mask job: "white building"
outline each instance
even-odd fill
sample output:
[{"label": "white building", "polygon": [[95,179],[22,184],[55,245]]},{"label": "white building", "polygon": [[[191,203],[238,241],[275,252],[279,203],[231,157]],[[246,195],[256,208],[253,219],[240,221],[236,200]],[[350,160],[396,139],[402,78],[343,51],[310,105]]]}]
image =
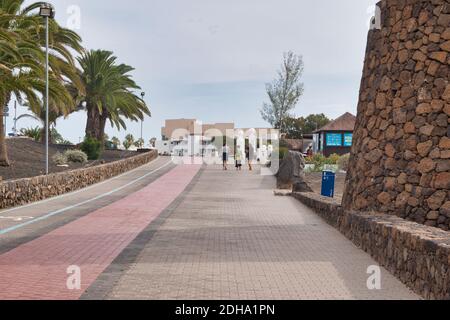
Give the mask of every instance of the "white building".
[{"label": "white building", "polygon": [[252,148],[251,153],[255,154],[258,160],[264,161],[268,158],[273,150],[272,146],[268,145],[268,141],[275,143],[279,138],[279,131],[271,128],[235,128],[234,123],[203,124],[199,121],[195,119],[174,119],[172,120],[166,120],[165,125],[161,130],[162,140],[156,142],[156,147],[161,155],[190,156],[220,157],[220,154],[225,136],[233,154],[235,145],[239,145],[241,150],[245,150],[246,145]]}]

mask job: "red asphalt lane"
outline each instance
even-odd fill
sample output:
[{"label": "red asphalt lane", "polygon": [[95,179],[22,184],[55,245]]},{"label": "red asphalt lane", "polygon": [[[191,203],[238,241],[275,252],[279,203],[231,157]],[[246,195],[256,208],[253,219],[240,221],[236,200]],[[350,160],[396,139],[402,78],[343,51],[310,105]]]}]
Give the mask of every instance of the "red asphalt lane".
[{"label": "red asphalt lane", "polygon": [[[200,165],[180,165],[141,190],[127,197],[68,224],[52,231],[28,243],[22,245],[0,256],[0,299],[5,300],[17,299],[32,300],[70,300],[79,299],[82,294],[128,245],[183,192],[200,169]],[[81,289],[70,290],[67,286],[67,281],[70,276],[67,272],[68,266],[79,266],[81,271]]]}]

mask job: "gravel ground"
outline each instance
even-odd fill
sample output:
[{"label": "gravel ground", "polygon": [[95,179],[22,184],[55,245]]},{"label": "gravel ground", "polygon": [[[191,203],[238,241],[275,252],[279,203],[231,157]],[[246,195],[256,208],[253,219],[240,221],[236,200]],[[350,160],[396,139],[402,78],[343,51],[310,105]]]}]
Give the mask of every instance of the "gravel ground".
[{"label": "gravel ground", "polygon": [[[38,176],[45,173],[45,146],[42,144],[26,138],[13,138],[7,140],[8,156],[11,163],[11,167],[0,167],[0,177],[4,180],[10,180]],[[49,150],[50,160],[50,172],[52,173],[59,172],[97,165],[103,162],[111,162],[130,157],[137,154],[132,151],[108,150],[104,151],[100,160],[94,161],[90,161],[84,165],[80,164],[71,164],[68,168],[62,167],[58,167],[52,163],[51,158],[57,152],[64,152],[67,148],[67,146],[50,146]]]}]

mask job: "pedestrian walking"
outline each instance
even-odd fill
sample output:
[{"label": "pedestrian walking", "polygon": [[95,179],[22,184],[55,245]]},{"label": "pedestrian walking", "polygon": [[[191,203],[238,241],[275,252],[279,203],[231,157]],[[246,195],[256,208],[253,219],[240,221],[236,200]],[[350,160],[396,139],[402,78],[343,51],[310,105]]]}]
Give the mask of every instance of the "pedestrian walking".
[{"label": "pedestrian walking", "polygon": [[252,163],[250,155],[250,148],[248,145],[245,150],[246,158],[247,164],[248,162],[249,171],[252,171]]},{"label": "pedestrian walking", "polygon": [[243,157],[242,152],[240,146],[237,146],[235,153],[235,164],[237,172],[242,170],[242,159]]},{"label": "pedestrian walking", "polygon": [[312,157],[313,155],[313,150],[312,145],[310,145],[307,150],[307,152],[306,152],[308,157]]},{"label": "pedestrian walking", "polygon": [[229,148],[225,142],[223,145],[222,151],[223,169],[224,171],[228,170],[227,166],[229,155]]}]

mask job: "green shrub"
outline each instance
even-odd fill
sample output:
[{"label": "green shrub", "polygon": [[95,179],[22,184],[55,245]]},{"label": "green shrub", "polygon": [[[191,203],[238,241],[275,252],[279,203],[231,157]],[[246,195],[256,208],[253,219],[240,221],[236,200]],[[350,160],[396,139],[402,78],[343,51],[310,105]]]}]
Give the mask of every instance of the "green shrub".
[{"label": "green shrub", "polygon": [[341,165],[346,167],[347,168],[348,164],[348,160],[350,155],[340,156],[337,154],[333,154],[329,157],[327,158],[323,155],[318,153],[311,157],[311,156],[306,158],[306,163],[309,164],[313,164],[314,166],[314,170],[315,172],[319,172],[323,170],[325,165],[334,165],[332,166],[338,165],[340,170],[344,170],[346,171],[347,169],[341,169]]},{"label": "green shrub", "polygon": [[83,151],[79,150],[67,150],[64,154],[68,162],[79,163],[86,163],[88,160],[88,156]]},{"label": "green shrub", "polygon": [[89,160],[95,160],[99,159],[101,153],[102,147],[102,143],[94,138],[90,137],[86,137],[84,141],[81,145],[81,149],[87,156]]},{"label": "green shrub", "polygon": [[325,163],[326,165],[329,160],[322,154],[318,153],[316,154],[315,154],[311,157],[307,157],[306,162],[306,163],[315,165],[313,171],[318,172],[322,171],[324,167]]},{"label": "green shrub", "polygon": [[52,161],[53,161],[55,165],[59,166],[62,165],[66,165],[68,161],[67,157],[65,155],[58,152],[52,157]]},{"label": "green shrub", "polygon": [[326,158],[323,154],[317,153],[319,154],[315,154],[312,158],[312,162],[315,166],[316,168],[318,167],[322,167],[325,163]]},{"label": "green shrub", "polygon": [[346,155],[341,156],[338,162],[339,169],[343,171],[348,171],[349,167],[350,154],[346,154]]},{"label": "green shrub", "polygon": [[341,157],[337,154],[332,154],[331,156],[326,159],[325,158],[325,162],[324,164],[330,165],[334,165],[338,164],[338,162],[340,158]]}]

